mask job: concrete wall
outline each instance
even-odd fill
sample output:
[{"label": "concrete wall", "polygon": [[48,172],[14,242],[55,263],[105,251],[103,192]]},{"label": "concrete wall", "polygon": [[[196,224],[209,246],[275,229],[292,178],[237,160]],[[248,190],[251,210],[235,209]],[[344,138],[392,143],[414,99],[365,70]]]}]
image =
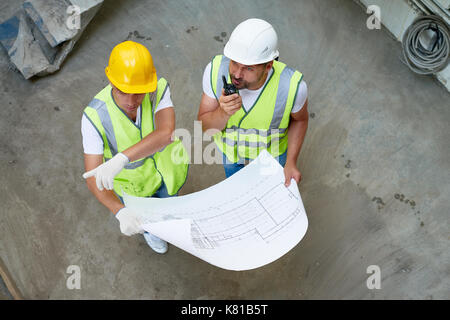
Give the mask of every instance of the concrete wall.
[{"label": "concrete wall", "polygon": [[[408,1],[402,0],[359,0],[365,7],[372,5],[376,5],[380,7],[381,11],[381,22],[391,33],[398,41],[402,42],[403,34],[416,17],[420,15],[420,11],[414,8]],[[450,91],[450,63],[445,69],[436,74],[436,78]]]}]

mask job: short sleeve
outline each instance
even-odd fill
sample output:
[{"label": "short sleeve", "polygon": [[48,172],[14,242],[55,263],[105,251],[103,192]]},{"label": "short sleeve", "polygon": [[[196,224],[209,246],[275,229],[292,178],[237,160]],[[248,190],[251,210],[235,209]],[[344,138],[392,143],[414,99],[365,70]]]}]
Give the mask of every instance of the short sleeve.
[{"label": "short sleeve", "polygon": [[304,80],[302,80],[299,85],[299,87],[297,93],[296,99],[294,103],[294,105],[291,111],[291,113],[295,113],[301,110],[306,101],[308,92],[307,91],[307,86]]},{"label": "short sleeve", "polygon": [[155,114],[159,111],[166,108],[171,107],[173,107],[173,103],[171,99],[171,97],[170,88],[168,84],[165,92],[159,103],[156,108],[155,113]]},{"label": "short sleeve", "polygon": [[211,70],[211,61],[206,67],[203,74],[202,87],[203,85],[203,92],[208,96],[212,98],[216,99],[211,86],[210,76]]},{"label": "short sleeve", "polygon": [[93,154],[100,155],[104,153],[103,150],[104,150],[103,145],[103,140],[97,130],[87,117],[85,114],[83,114],[81,124],[81,128],[83,148],[85,154]]}]

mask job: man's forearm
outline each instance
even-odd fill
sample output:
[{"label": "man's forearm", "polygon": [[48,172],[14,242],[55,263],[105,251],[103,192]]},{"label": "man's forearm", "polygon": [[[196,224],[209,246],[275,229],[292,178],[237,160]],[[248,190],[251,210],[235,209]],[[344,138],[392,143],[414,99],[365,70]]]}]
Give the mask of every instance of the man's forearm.
[{"label": "man's forearm", "polygon": [[98,200],[101,203],[113,213],[116,214],[120,209],[124,207],[122,203],[113,191],[104,189],[105,190],[101,191],[97,188],[95,180],[95,176],[91,178],[87,178],[89,179],[86,181],[88,188],[94,195]]},{"label": "man's forearm", "polygon": [[131,147],[122,152],[122,153],[126,155],[130,161],[130,162],[147,157],[157,152],[172,142],[171,139],[172,132],[165,130],[157,130],[151,132],[151,133],[139,142]]},{"label": "man's forearm", "polygon": [[202,122],[202,130],[204,131],[212,129],[215,129],[219,131],[223,130],[225,128],[228,121],[229,117],[221,108],[217,108],[216,110],[209,112],[207,112],[203,114],[198,117],[198,120]]},{"label": "man's forearm", "polygon": [[299,154],[307,131],[308,125],[308,120],[291,120],[288,130],[288,143],[287,158],[287,162],[296,163]]}]

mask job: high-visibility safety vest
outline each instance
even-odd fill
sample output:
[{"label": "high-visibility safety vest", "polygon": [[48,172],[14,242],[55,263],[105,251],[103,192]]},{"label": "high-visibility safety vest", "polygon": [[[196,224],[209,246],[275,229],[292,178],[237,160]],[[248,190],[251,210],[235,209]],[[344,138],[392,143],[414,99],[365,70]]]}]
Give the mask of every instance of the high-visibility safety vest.
[{"label": "high-visibility safety vest", "polygon": [[[214,135],[214,140],[220,150],[225,154],[229,161],[236,163],[240,159],[255,159],[264,148],[274,157],[281,155],[287,150],[288,143],[287,130],[289,123],[291,110],[295,101],[299,85],[303,76],[301,72],[291,69],[281,62],[273,61],[273,72],[253,105],[246,111],[242,107],[230,117],[224,129]],[[212,59],[210,80],[212,88],[217,100],[221,95],[223,85],[222,76],[224,75],[230,83],[229,68],[230,59],[222,55],[217,55]]]},{"label": "high-visibility safety vest", "polygon": [[[102,91],[98,93],[85,109],[84,113],[97,130],[103,141],[104,147],[104,161],[108,160],[118,153],[134,145],[140,141],[154,130],[154,112],[159,102],[165,93],[168,84],[164,78],[160,78],[157,84],[156,97],[155,101],[151,101],[150,94],[146,94],[142,102],[140,110],[141,123],[140,128],[117,106],[113,98],[111,85],[106,86]],[[139,197],[148,197],[154,194],[164,182],[170,195],[175,195],[183,185],[187,177],[189,158],[186,150],[179,139],[175,137],[175,141],[153,155],[128,163],[125,167],[114,179],[114,190],[119,196],[123,196],[122,190],[128,194]]]}]

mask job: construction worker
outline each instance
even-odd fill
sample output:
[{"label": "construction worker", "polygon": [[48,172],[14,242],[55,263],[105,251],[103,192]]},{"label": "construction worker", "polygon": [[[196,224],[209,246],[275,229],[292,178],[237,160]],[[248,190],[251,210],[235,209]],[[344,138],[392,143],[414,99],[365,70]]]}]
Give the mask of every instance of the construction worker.
[{"label": "construction worker", "polygon": [[87,186],[97,199],[113,213],[119,221],[121,232],[128,236],[142,232],[149,246],[158,253],[165,253],[168,247],[166,242],[142,229],[142,218],[137,214],[123,205],[123,192],[138,197],[167,197],[176,195],[186,180],[188,168],[187,153],[179,139],[172,140],[172,135],[175,128],[175,116],[168,83],[163,77],[158,79],[151,54],[144,45],[131,41],[125,41],[114,47],[110,55],[109,64],[104,71],[110,83],[98,93],[85,109],[82,118],[81,129],[83,138],[84,158],[86,173],[82,176],[87,179]]},{"label": "construction worker", "polygon": [[[273,26],[261,19],[247,19],[235,28],[224,48],[224,55],[216,55],[205,68],[203,76],[203,93],[197,119],[202,122],[203,131],[210,130],[218,130],[213,137],[218,148],[223,154],[223,161],[226,177],[230,176],[242,168],[250,161],[256,158],[261,150],[266,149],[284,167],[285,185],[289,186],[292,178],[298,183],[301,179],[301,174],[297,166],[297,159],[308,127],[307,94],[307,86],[301,73],[288,67],[277,60],[279,53],[277,48],[278,38]],[[223,87],[222,75],[238,89],[238,93],[225,95]]]}]

